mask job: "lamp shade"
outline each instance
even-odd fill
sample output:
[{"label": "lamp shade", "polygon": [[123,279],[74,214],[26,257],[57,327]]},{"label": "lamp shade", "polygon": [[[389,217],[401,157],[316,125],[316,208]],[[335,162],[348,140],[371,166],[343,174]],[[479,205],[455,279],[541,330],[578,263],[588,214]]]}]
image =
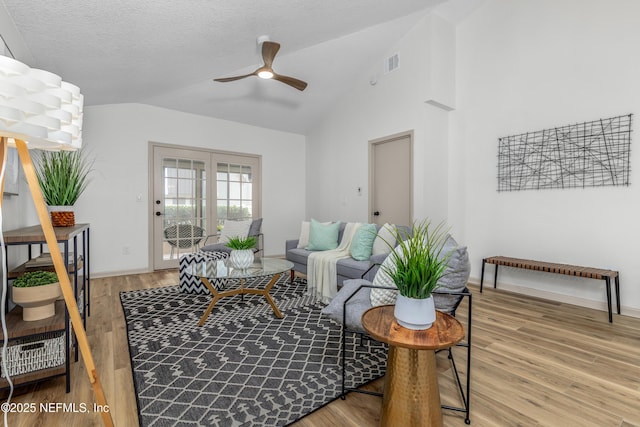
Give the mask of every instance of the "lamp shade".
[{"label": "lamp shade", "polygon": [[30,149],[38,148],[49,150],[71,150],[80,148],[82,143],[82,131],[83,97],[78,87],[62,80],[60,76],[47,71],[32,68],[12,58],[0,55],[0,136],[8,137],[11,146],[12,138],[26,141]]}]

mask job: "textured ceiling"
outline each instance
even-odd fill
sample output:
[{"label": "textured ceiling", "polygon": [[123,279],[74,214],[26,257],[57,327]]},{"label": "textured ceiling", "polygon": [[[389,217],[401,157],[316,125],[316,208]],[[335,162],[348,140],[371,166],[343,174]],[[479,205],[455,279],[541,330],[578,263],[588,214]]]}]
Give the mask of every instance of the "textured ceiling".
[{"label": "textured ceiling", "polygon": [[[353,84],[355,78],[365,72],[430,9],[442,5],[454,20],[457,12],[481,0],[135,0],[87,0],[72,2],[61,0],[38,1],[20,0],[2,0],[11,18],[34,59],[29,65],[55,72],[81,88],[87,105],[136,102],[303,134],[341,94]],[[310,85],[303,93],[275,81],[265,81],[253,77],[230,83],[212,82],[213,78],[253,72],[262,62],[256,43],[256,37],[266,35],[283,45],[274,62],[274,71],[307,81]]]}]

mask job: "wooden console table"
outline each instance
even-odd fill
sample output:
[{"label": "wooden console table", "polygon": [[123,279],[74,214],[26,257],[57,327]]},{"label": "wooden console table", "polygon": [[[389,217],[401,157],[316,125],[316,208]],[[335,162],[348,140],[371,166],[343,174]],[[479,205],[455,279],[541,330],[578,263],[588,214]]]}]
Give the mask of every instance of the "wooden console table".
[{"label": "wooden console table", "polygon": [[[66,336],[65,366],[40,370],[20,375],[12,378],[15,385],[28,384],[61,375],[66,375],[66,392],[70,392],[70,349],[73,341],[71,335],[70,320],[64,301],[57,301],[56,306],[56,315],[52,318],[34,322],[23,322],[22,317],[22,307],[16,307],[7,315],[8,338],[12,340],[29,337],[35,337],[51,331],[64,331]],[[53,227],[57,242],[63,245],[62,255],[67,265],[67,270],[71,276],[71,281],[79,310],[86,329],[86,318],[90,313],[90,252],[89,248],[90,228],[89,224],[77,224],[70,227]],[[46,262],[36,262],[32,269],[29,261],[36,260],[43,256],[43,246],[47,243],[41,226],[39,225],[4,232],[4,239],[7,250],[11,246],[26,245],[28,249],[28,261],[15,268],[7,274],[9,281],[31,270],[47,270],[54,271],[54,267]],[[0,381],[0,389],[8,386],[7,380],[3,377]],[[39,253],[34,257],[32,246],[39,246]],[[75,355],[77,362],[78,354],[77,345]],[[2,334],[0,330],[0,339]]]},{"label": "wooden console table", "polygon": [[413,330],[402,327],[395,320],[393,304],[371,308],[362,315],[362,326],[375,339],[389,344],[389,349],[385,379],[381,419],[380,425],[384,427],[401,426],[442,426],[443,422],[435,357],[435,350],[453,346],[464,338],[464,329],[457,319],[447,314],[437,311],[436,320],[431,328],[424,330]]},{"label": "wooden console table", "polygon": [[605,282],[609,322],[612,323],[612,308],[611,279],[614,279],[616,296],[617,310],[617,314],[621,314],[620,301],[619,276],[619,272],[614,270],[603,269],[579,266],[538,261],[500,256],[483,258],[481,273],[480,293],[482,292],[484,276],[485,264],[495,264],[494,283],[496,289],[498,272],[498,266],[504,266],[567,275],[606,281]]}]

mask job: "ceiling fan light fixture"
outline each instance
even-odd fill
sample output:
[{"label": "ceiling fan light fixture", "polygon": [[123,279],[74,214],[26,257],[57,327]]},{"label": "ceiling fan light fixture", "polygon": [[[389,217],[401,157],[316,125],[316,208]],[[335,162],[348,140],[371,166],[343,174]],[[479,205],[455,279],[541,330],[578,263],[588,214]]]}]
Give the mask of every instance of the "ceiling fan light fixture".
[{"label": "ceiling fan light fixture", "polygon": [[[301,80],[292,77],[274,73],[272,66],[273,61],[280,48],[280,44],[278,43],[259,39],[257,43],[261,43],[262,56],[264,64],[253,72],[248,74],[214,79],[214,81],[221,82],[230,82],[247,78],[247,77],[256,76],[265,79],[272,79],[290,86],[302,92],[307,87],[307,83]],[[0,68],[2,65],[0,62]]]},{"label": "ceiling fan light fixture", "polygon": [[263,70],[258,71],[257,76],[263,79],[269,79],[273,78],[274,75],[272,71],[265,69],[261,69]]}]

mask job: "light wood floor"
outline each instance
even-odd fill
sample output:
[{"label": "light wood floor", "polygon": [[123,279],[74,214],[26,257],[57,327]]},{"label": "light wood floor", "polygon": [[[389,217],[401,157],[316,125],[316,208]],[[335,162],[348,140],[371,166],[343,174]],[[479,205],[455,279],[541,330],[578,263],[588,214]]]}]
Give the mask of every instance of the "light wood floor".
[{"label": "light wood floor", "polygon": [[[489,289],[480,294],[474,288],[473,319],[471,426],[595,426],[640,426],[640,319],[614,315],[614,323],[610,325],[604,312]],[[171,271],[92,280],[92,308],[87,332],[98,371],[116,426],[137,426],[137,414],[123,314],[118,295],[120,291],[172,285],[177,284],[177,272]],[[340,426],[361,427],[378,425],[381,400],[375,397],[352,393],[343,402],[339,399],[296,423],[300,427]],[[93,406],[93,394],[82,362],[73,364],[72,393],[64,394],[64,377],[44,382],[24,394],[14,397],[14,402],[65,402]],[[34,413],[8,414],[9,426],[97,426],[102,424],[100,415],[64,412],[44,413],[38,410]],[[458,404],[457,393],[453,387],[446,357],[442,353],[437,355],[442,402]],[[444,426],[465,426],[462,415],[445,411]],[[465,323],[466,307],[460,307],[458,317]],[[455,359],[464,368],[464,354],[460,353]],[[381,379],[372,385],[379,390],[383,384]]]}]

